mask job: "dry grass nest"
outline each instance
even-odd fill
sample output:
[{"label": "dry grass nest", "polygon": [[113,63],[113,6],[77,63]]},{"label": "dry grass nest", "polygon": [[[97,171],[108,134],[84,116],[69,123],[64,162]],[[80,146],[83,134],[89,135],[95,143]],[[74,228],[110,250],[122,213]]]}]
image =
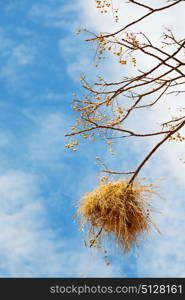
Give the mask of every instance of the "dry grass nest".
[{"label": "dry grass nest", "polygon": [[138,236],[142,233],[147,232],[152,222],[150,212],[151,214],[151,205],[147,200],[154,192],[151,185],[142,185],[138,183],[131,184],[133,186],[128,186],[128,180],[120,180],[118,181],[101,184],[93,191],[85,194],[80,203],[77,212],[77,214],[81,216],[82,226],[86,224],[88,225],[88,229],[89,243],[90,247],[101,247],[102,241],[104,234],[109,238],[113,236],[115,240],[116,244],[120,245],[125,251],[129,250],[133,244],[137,243]]}]

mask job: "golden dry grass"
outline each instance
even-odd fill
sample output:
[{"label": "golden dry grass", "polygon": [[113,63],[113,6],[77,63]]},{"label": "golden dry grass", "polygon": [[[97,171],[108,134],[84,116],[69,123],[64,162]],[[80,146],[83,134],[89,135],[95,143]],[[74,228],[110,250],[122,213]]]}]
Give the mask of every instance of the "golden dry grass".
[{"label": "golden dry grass", "polygon": [[128,181],[124,179],[118,181],[101,184],[93,191],[89,193],[86,193],[80,202],[77,212],[77,214],[81,216],[82,220],[82,224],[88,223],[88,231],[90,242],[90,247],[95,246],[101,247],[102,236],[105,234],[109,237],[113,234],[116,244],[120,245],[125,251],[129,250],[132,245],[137,242],[137,239],[140,234],[147,232],[151,223],[151,218],[150,214],[151,210],[150,204],[146,201],[147,197],[150,197],[153,192],[150,186],[142,185],[138,183],[134,183],[132,186],[128,188]]}]

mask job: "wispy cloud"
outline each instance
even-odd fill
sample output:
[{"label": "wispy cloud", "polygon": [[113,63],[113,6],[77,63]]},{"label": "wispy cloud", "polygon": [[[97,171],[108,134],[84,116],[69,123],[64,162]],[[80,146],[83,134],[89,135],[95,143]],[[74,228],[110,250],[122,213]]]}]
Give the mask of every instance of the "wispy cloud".
[{"label": "wispy cloud", "polygon": [[[1,241],[1,272],[5,271],[10,276],[27,276],[31,275],[44,274],[48,275],[56,271],[56,266],[52,263],[57,252],[57,250],[52,240],[52,234],[48,228],[48,230],[44,228],[46,220],[46,213],[42,204],[39,200],[40,196],[40,192],[37,183],[36,177],[17,170],[10,170],[5,174],[1,175],[0,180],[1,206],[1,216],[0,220],[1,224],[4,228],[3,232],[0,237]],[[48,254],[47,256],[48,260],[44,261],[43,256],[44,252]]]},{"label": "wispy cloud", "polygon": [[36,47],[27,42],[23,43],[19,43],[13,39],[11,38],[7,38],[5,32],[0,38],[2,43],[1,44],[1,48],[0,52],[2,61],[0,72],[0,76],[1,80],[4,80],[8,86],[10,86],[14,88],[22,87],[26,84],[28,83],[29,71],[29,67],[33,65],[36,54]]},{"label": "wispy cloud", "polygon": [[107,268],[104,262],[100,260],[95,260],[86,252],[81,250],[79,245],[74,252],[72,245],[77,242],[75,240],[67,240],[56,234],[50,227],[48,223],[47,212],[44,206],[44,200],[39,186],[39,182],[37,176],[16,170],[10,170],[0,176],[0,192],[1,196],[0,201],[1,208],[0,217],[0,224],[4,229],[1,234],[0,239],[1,246],[0,251],[0,272],[1,276],[22,277],[33,276],[61,276],[68,277],[73,276],[77,277],[84,276],[114,276],[114,273],[118,274],[118,268],[115,273],[115,267]]},{"label": "wispy cloud", "polygon": [[[80,76],[87,70],[87,66],[89,66],[92,70],[91,76],[92,76],[96,73],[95,67],[93,71],[93,66],[95,65],[95,60],[94,62],[92,51],[88,51],[85,44],[77,37],[76,37],[74,33],[73,36],[68,37],[60,39],[58,43],[59,51],[62,58],[65,59],[66,63],[66,69],[68,73],[68,74],[74,81],[79,80]],[[76,49],[75,51],[73,50]]]},{"label": "wispy cloud", "polygon": [[74,30],[75,21],[71,22],[71,18],[74,14],[75,17],[77,6],[76,8],[75,2],[72,1],[72,3],[64,5],[63,1],[59,1],[53,0],[55,1],[49,1],[45,4],[41,3],[43,2],[38,2],[37,4],[33,4],[29,12],[29,17],[34,21],[47,27],[51,27],[61,29],[66,29],[69,31]]}]

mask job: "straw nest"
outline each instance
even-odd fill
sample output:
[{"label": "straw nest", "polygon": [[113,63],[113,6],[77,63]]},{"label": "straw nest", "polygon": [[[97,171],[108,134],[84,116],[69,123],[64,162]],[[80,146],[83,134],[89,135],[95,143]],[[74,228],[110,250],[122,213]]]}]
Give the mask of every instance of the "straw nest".
[{"label": "straw nest", "polygon": [[150,204],[146,200],[153,192],[151,186],[142,185],[138,183],[134,183],[130,188],[127,180],[120,180],[120,181],[104,183],[99,186],[93,191],[89,193],[86,193],[80,202],[77,212],[77,214],[81,216],[82,226],[83,228],[86,223],[88,226],[88,233],[90,246],[101,248],[102,238],[105,234],[109,238],[113,236],[116,243],[126,251],[128,251],[133,244],[137,243],[138,236],[142,233],[147,232],[152,221],[150,216],[151,208]]}]

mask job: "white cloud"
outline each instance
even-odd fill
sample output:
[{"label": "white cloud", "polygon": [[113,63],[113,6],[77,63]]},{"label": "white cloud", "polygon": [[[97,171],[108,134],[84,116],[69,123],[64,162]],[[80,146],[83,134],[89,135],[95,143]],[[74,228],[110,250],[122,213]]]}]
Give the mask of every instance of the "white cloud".
[{"label": "white cloud", "polygon": [[[62,58],[66,60],[67,64],[66,69],[68,73],[68,74],[74,81],[79,80],[80,75],[82,75],[87,70],[87,66],[90,68],[92,68],[94,64],[93,59],[93,55],[90,55],[90,53],[88,53],[87,49],[85,46],[84,42],[80,42],[79,38],[76,38],[75,35],[74,36],[61,39],[60,39],[58,44],[59,46],[59,50]],[[74,53],[74,49],[76,49],[75,51]],[[92,76],[94,73],[90,75]]]},{"label": "white cloud", "polygon": [[21,42],[19,42],[16,38],[12,36],[9,29],[4,29],[0,28],[0,57],[1,61],[0,74],[0,79],[4,81],[9,87],[18,88],[22,87],[28,84],[28,80],[27,80],[31,73],[31,68],[34,64],[37,56],[37,46],[31,43],[28,38]]},{"label": "white cloud", "polygon": [[35,53],[35,49],[27,46],[23,44],[21,44],[14,48],[12,52],[12,58],[15,59],[16,63],[22,65],[28,65],[32,63],[34,59]]},{"label": "white cloud", "polygon": [[[53,256],[56,252],[50,231],[44,228],[46,217],[43,205],[39,199],[40,193],[35,176],[27,174],[23,172],[15,170],[11,170],[0,176],[0,192],[1,196],[0,203],[1,208],[0,219],[1,227],[3,226],[3,230],[0,239],[1,248],[0,249],[2,274],[5,269],[8,275],[13,276],[26,276],[40,274],[50,274],[56,267],[52,265]],[[42,258],[44,251],[48,256],[48,261],[52,262],[50,266],[46,264]]]},{"label": "white cloud", "polygon": [[19,44],[12,40],[7,44],[6,42],[6,38],[4,38],[4,44],[6,44],[6,48],[5,45],[2,53],[2,57],[5,56],[5,59],[2,64],[0,71],[0,78],[4,80],[8,86],[10,86],[14,88],[19,88],[25,85],[29,81],[25,80],[28,78],[29,71],[28,73],[29,68],[34,62],[36,54],[36,47],[32,46],[27,43],[23,43]]},{"label": "white cloud", "polygon": [[118,273],[118,269],[114,266],[110,267],[106,267],[105,263],[99,259],[94,261],[92,257],[78,246],[73,251],[73,244],[78,242],[75,240],[67,240],[56,234],[50,227],[47,221],[47,212],[44,205],[44,199],[42,199],[39,183],[37,176],[16,170],[10,170],[0,176],[0,204],[1,208],[0,217],[0,225],[2,229],[0,237],[0,254],[1,258],[0,267],[0,272],[1,276],[19,277],[31,277],[54,276],[73,277],[93,276],[113,276]]},{"label": "white cloud", "polygon": [[167,180],[167,189],[165,195],[166,199],[160,201],[164,203],[158,203],[161,213],[155,216],[158,226],[161,230],[161,234],[159,235],[153,232],[152,233],[149,240],[144,244],[142,251],[139,256],[138,263],[138,273],[140,276],[159,277],[184,277],[185,273],[183,268],[185,261],[184,253],[185,245],[185,241],[184,232],[185,228],[184,223],[184,205],[183,201],[184,195],[184,191],[182,187],[178,184],[176,177],[172,179]]},{"label": "white cloud", "polygon": [[33,21],[38,22],[47,27],[52,27],[62,29],[66,29],[70,31],[74,31],[74,24],[76,23],[75,20],[71,23],[71,18],[68,17],[72,15],[72,14],[76,14],[76,8],[75,2],[73,3],[68,4],[64,5],[63,1],[59,1],[53,0],[55,1],[48,1],[48,3],[44,4],[41,3],[33,4],[29,12],[29,16]]}]

